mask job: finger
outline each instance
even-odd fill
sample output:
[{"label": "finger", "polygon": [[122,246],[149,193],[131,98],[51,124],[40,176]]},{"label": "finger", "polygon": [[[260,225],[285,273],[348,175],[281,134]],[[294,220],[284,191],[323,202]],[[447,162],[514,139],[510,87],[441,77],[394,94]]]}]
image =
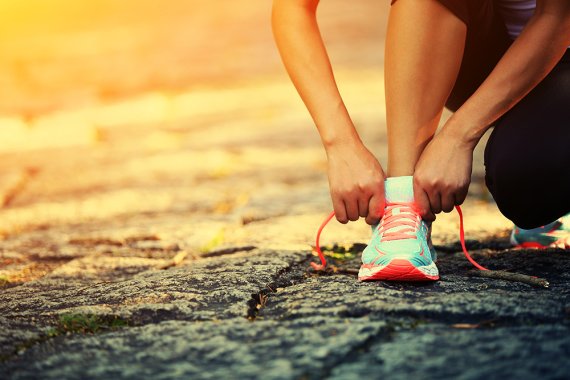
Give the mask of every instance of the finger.
[{"label": "finger", "polygon": [[384,195],[375,195],[370,198],[369,207],[369,212],[366,218],[366,223],[370,225],[374,225],[378,224],[383,214],[385,205],[384,204]]},{"label": "finger", "polygon": [[455,205],[462,205],[466,198],[468,194],[468,186],[457,191],[454,197],[455,203]]},{"label": "finger", "polygon": [[415,201],[421,215],[423,219],[427,221],[431,221],[435,220],[435,215],[431,211],[431,207],[429,198],[423,189],[419,185],[414,182],[414,189]]},{"label": "finger", "polygon": [[356,200],[353,201],[347,200],[345,198],[344,202],[347,215],[347,216],[350,221],[354,221],[358,220],[359,216],[358,208],[358,204]]},{"label": "finger", "polygon": [[337,221],[345,225],[348,221],[348,219],[344,203],[339,197],[333,197],[332,202],[333,200],[333,206],[335,214]]},{"label": "finger", "polygon": [[370,198],[363,195],[358,201],[358,212],[360,217],[366,217],[369,213],[369,200]]},{"label": "finger", "polygon": [[442,195],[441,198],[441,208],[443,212],[447,213],[451,212],[454,208],[455,204],[455,198],[453,194],[449,194],[447,195]]},{"label": "finger", "polygon": [[439,193],[440,192],[431,191],[433,192],[428,193],[429,201],[429,202],[431,206],[431,210],[434,215],[440,213],[442,210],[441,201],[441,197]]},{"label": "finger", "polygon": [[430,208],[433,215],[434,214],[435,215],[440,213],[441,211],[441,194],[440,196],[438,191],[433,190],[426,192],[426,193],[429,199]]}]

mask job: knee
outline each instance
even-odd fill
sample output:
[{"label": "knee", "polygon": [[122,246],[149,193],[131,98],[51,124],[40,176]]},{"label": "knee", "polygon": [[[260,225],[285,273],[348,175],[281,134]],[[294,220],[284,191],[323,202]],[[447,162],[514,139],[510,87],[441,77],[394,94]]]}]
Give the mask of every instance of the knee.
[{"label": "knee", "polygon": [[495,162],[492,158],[485,162],[486,168],[486,174],[485,176],[486,184],[494,199],[501,213],[519,227],[524,228],[533,228],[540,224],[536,223],[535,218],[530,211],[528,207],[532,207],[531,200],[526,193],[523,176],[516,172],[513,167],[504,162]]},{"label": "knee", "polygon": [[562,204],[559,194],[552,194],[552,189],[544,182],[532,175],[533,171],[531,165],[526,164],[524,159],[521,155],[515,154],[511,151],[507,154],[504,150],[493,149],[491,140],[485,152],[486,184],[502,214],[510,220],[517,226],[526,229],[535,228],[549,223],[564,215],[563,210],[566,206]]},{"label": "knee", "polygon": [[524,166],[512,152],[507,153],[504,149],[496,149],[493,142],[493,138],[491,138],[485,150],[485,178],[486,184],[494,199],[501,213],[519,227],[524,228],[533,228],[551,221],[543,221],[534,208],[532,192],[534,188],[530,182],[529,174]]}]

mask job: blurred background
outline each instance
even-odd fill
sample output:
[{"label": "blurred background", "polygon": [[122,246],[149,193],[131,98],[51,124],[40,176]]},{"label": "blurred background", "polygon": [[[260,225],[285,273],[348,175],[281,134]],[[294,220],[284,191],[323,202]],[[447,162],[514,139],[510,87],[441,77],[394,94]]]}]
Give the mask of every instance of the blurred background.
[{"label": "blurred background", "polygon": [[[330,210],[324,153],[314,126],[282,67],[272,39],[270,21],[271,1],[219,0],[214,1],[174,0],[163,2],[152,0],[1,0],[0,9],[0,232],[5,238],[29,231],[28,240],[42,241],[41,250],[51,243],[52,254],[65,255],[65,243],[81,234],[127,237],[135,231],[154,234],[163,240],[171,240],[193,252],[204,252],[216,247],[248,245],[307,248],[322,217]],[[318,16],[343,97],[365,143],[386,164],[386,144],[384,120],[383,62],[384,38],[389,2],[372,0],[322,0]],[[332,227],[336,241],[366,241],[369,229],[363,222]],[[473,192],[484,205],[488,199],[482,184],[482,161],[478,153],[475,164]],[[489,206],[469,212],[486,216],[471,227],[483,231],[506,224],[504,219],[488,219]],[[13,275],[31,260],[22,253],[4,254],[4,263],[11,263]],[[455,221],[449,225],[449,237],[456,239]]]},{"label": "blurred background", "polygon": [[[183,175],[187,179],[207,173],[230,171],[219,156],[227,154],[227,148],[277,145],[291,147],[309,146],[319,152],[318,137],[304,108],[284,72],[272,39],[270,21],[271,1],[252,3],[241,0],[219,0],[214,3],[194,0],[174,0],[162,3],[151,0],[130,1],[92,0],[79,2],[68,0],[3,0],[0,5],[0,175],[5,207],[23,205],[32,201],[69,199],[70,194],[85,196],[90,190],[113,187],[114,170],[119,172],[116,179],[122,185],[152,180],[157,173],[122,167],[126,160],[158,158],[161,153],[185,152],[180,157],[164,159],[155,168],[165,177]],[[322,1],[319,13],[322,29],[348,103],[354,102],[353,117],[361,120],[363,131],[370,125],[381,128],[383,115],[382,74],[383,37],[388,5],[370,0],[351,4],[338,0]],[[185,157],[197,151],[204,152],[208,157]],[[42,188],[32,193],[32,181]],[[212,158],[217,148],[226,150]]]},{"label": "blurred background", "polygon": [[0,27],[2,76],[2,101],[1,109],[4,113],[19,112],[32,116],[63,107],[74,107],[99,102],[105,102],[150,91],[182,91],[199,84],[222,84],[249,77],[274,73],[277,66],[276,56],[272,49],[267,14],[271,2],[260,2],[254,6],[243,1],[220,0],[214,5],[208,2],[192,0],[175,0],[164,3],[147,0],[138,1],[92,0],[79,2],[67,0],[3,0],[0,5],[2,20]]},{"label": "blurred background", "polygon": [[[270,28],[270,1],[257,2],[253,7],[250,2],[223,0],[212,3],[195,0],[173,0],[163,4],[150,0],[133,1],[93,0],[78,2],[67,0],[3,0],[0,4],[0,88],[2,101],[0,111],[4,114],[22,114],[29,120],[54,110],[106,103],[143,93],[156,92],[175,94],[200,86],[221,87],[279,75],[283,72],[272,40]],[[337,0],[326,0],[321,7],[324,33],[330,41],[331,54],[338,65],[380,68],[383,49],[382,35],[384,30],[386,8],[372,1],[361,1],[349,5]]]}]

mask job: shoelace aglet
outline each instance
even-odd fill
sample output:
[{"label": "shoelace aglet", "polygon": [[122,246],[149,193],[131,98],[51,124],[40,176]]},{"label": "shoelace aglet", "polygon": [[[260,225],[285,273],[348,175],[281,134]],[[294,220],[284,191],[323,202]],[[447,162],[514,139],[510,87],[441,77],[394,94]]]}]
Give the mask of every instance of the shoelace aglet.
[{"label": "shoelace aglet", "polygon": [[326,262],[325,260],[325,265],[321,264],[316,264],[318,263],[312,262],[310,263],[311,267],[316,271],[325,271],[326,269]]}]

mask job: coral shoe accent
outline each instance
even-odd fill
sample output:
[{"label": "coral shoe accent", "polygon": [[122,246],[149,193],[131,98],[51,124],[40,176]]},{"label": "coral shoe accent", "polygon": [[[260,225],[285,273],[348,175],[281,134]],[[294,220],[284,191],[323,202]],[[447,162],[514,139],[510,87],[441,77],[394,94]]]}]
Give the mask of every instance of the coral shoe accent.
[{"label": "coral shoe accent", "polygon": [[[426,273],[413,265],[410,261],[403,259],[392,259],[388,265],[379,270],[374,273],[367,272],[368,266],[370,264],[363,264],[359,274],[359,280],[365,281],[376,280],[405,281],[434,281],[439,279],[439,274],[434,273],[432,274]],[[432,269],[438,270],[434,265]]]}]

